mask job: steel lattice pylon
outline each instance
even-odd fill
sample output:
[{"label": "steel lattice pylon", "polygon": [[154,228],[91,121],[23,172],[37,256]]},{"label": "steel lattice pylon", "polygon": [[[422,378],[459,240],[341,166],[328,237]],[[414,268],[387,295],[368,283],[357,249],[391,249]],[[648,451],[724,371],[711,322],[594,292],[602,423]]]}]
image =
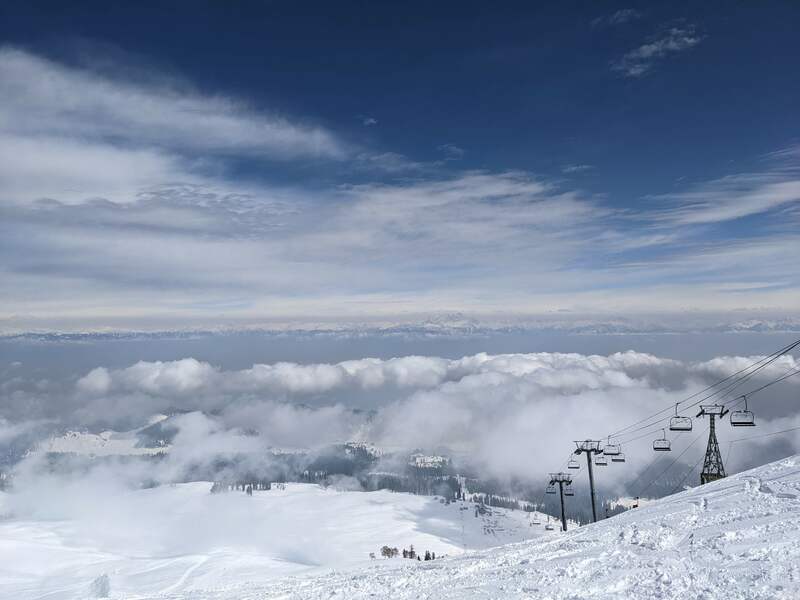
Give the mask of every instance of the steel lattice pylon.
[{"label": "steel lattice pylon", "polygon": [[703,466],[700,476],[701,485],[726,477],[723,463],[715,431],[715,427],[716,419],[725,415],[728,411],[722,405],[714,405],[710,406],[701,406],[701,410],[697,416],[708,416],[710,420],[708,443]]}]

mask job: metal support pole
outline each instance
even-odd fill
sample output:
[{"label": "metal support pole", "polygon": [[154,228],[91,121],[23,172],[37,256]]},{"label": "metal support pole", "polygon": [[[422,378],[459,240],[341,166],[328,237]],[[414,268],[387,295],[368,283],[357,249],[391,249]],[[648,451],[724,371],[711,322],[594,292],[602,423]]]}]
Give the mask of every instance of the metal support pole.
[{"label": "metal support pole", "polygon": [[565,514],[564,493],[563,488],[564,482],[559,480],[558,484],[559,484],[560,495],[561,511],[562,531],[567,532],[567,524]]},{"label": "metal support pole", "polygon": [[591,502],[592,510],[593,522],[597,522],[596,507],[595,492],[593,475],[592,454],[591,450],[586,452],[590,487]]}]

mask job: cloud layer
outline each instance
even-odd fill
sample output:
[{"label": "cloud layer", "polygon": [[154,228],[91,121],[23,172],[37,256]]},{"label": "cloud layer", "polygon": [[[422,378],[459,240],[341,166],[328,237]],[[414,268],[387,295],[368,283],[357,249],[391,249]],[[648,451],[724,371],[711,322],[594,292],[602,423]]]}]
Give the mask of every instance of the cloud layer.
[{"label": "cloud layer", "polygon": [[[499,315],[531,316],[561,313],[607,315],[700,311],[767,311],[790,316],[800,303],[797,261],[790,260],[798,239],[798,153],[792,147],[764,158],[759,167],[648,198],[639,210],[620,208],[619,202],[528,171],[459,168],[471,155],[453,143],[437,145],[445,160],[418,161],[390,149],[353,148],[334,132],[228,97],[205,93],[176,77],[150,72],[147,80],[119,63],[112,69],[64,64],[15,48],[0,48],[0,240],[3,304],[0,308],[0,331],[254,327],[270,323],[425,320],[432,313],[460,311],[478,319]],[[625,69],[641,70],[700,41],[693,29],[676,27],[623,59]],[[270,177],[276,161],[299,177]],[[589,164],[564,165],[570,176],[589,170]],[[745,220],[759,227],[739,228]]]},{"label": "cloud layer", "polygon": [[[606,356],[550,353],[493,355],[479,354],[456,359],[414,356],[383,360],[369,358],[332,364],[261,363],[246,369],[228,371],[191,358],[166,362],[140,362],[119,370],[97,367],[78,378],[39,385],[32,381],[13,380],[4,383],[4,403],[19,407],[13,421],[6,424],[2,438],[8,443],[25,434],[20,423],[47,422],[62,427],[142,427],[157,413],[181,413],[169,426],[179,429],[166,473],[174,475],[188,464],[202,464],[221,454],[243,452],[262,457],[269,446],[317,448],[346,441],[367,441],[387,449],[442,449],[467,459],[489,476],[530,480],[562,466],[574,439],[600,438],[666,407],[755,361],[760,357],[719,357],[700,363],[686,363],[632,351]],[[780,429],[796,423],[793,400],[800,378],[791,378],[750,400],[764,432]],[[632,473],[651,462],[649,445],[665,423],[620,439],[629,455],[628,469],[609,475],[608,483],[629,481]],[[796,358],[784,356],[763,371],[725,400],[799,368]],[[769,457],[775,446],[755,446],[750,458]],[[735,437],[725,427],[720,433],[722,444]],[[686,441],[678,435],[674,442],[679,445]]]}]

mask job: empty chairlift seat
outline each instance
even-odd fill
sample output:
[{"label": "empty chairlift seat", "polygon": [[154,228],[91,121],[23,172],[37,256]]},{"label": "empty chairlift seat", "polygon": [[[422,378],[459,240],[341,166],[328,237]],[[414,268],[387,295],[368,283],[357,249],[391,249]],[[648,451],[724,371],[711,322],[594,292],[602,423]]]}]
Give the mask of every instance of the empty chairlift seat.
[{"label": "empty chairlift seat", "polygon": [[671,451],[671,443],[667,438],[666,440],[665,432],[662,428],[662,437],[657,439],[653,441],[653,450],[661,452],[667,451]]},{"label": "empty chairlift seat", "polygon": [[568,463],[567,468],[575,470],[580,468],[580,466],[577,460],[573,458],[571,458]]},{"label": "empty chairlift seat", "polygon": [[607,466],[608,462],[607,458],[603,455],[597,455],[595,458],[595,466]]},{"label": "empty chairlift seat", "polygon": [[618,444],[611,444],[609,437],[609,442],[603,447],[603,451],[604,455],[611,457],[621,454],[621,446]]},{"label": "empty chairlift seat", "polygon": [[572,490],[571,486],[569,486],[565,488],[564,493],[565,496],[573,496],[575,495],[573,490]]},{"label": "empty chairlift seat", "polygon": [[670,431],[683,432],[692,431],[692,418],[678,415],[678,403],[675,406],[675,416],[671,417],[669,425]]},{"label": "empty chairlift seat", "polygon": [[554,494],[556,493],[556,489],[554,485],[548,485],[545,490],[547,494]]},{"label": "empty chairlift seat", "polygon": [[615,455],[611,457],[611,462],[618,463],[622,463],[626,462],[625,455],[622,453],[617,454],[619,455]]},{"label": "empty chairlift seat", "polygon": [[747,395],[743,396],[745,405],[743,410],[738,410],[730,412],[730,424],[735,427],[750,426],[755,426],[754,413],[748,410],[747,401]]}]

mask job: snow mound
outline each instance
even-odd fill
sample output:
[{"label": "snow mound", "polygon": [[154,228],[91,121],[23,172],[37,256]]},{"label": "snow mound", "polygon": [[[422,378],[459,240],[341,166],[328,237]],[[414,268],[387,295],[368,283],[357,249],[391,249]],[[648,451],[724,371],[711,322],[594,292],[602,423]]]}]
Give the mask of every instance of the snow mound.
[{"label": "snow mound", "polygon": [[236,598],[296,600],[390,598],[394,600],[427,598],[461,600],[493,598],[566,600],[589,599],[795,599],[800,597],[800,457],[793,457],[663,499],[590,526],[536,540],[425,563],[399,560],[376,561],[363,568],[331,572],[321,576],[285,578],[268,584],[218,582],[217,587],[189,595],[163,596],[172,599],[232,600]]}]

